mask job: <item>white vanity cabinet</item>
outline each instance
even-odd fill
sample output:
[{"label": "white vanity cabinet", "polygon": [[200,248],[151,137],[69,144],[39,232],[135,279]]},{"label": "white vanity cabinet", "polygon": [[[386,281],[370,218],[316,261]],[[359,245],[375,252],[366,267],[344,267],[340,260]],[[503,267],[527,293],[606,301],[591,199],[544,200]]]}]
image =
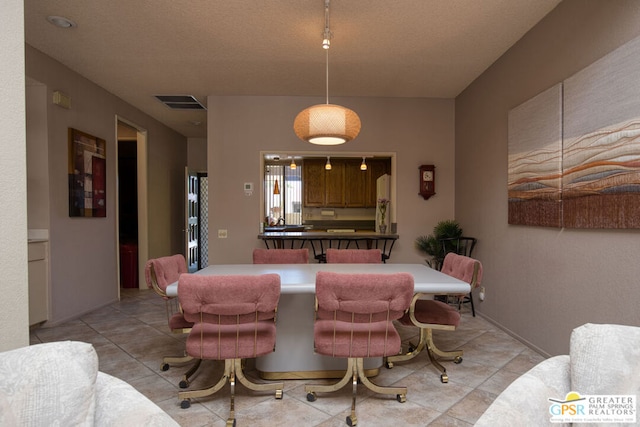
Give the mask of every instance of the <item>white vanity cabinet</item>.
[{"label": "white vanity cabinet", "polygon": [[34,325],[48,320],[48,301],[49,297],[48,274],[48,242],[44,241],[30,241],[28,244],[28,260],[29,304],[29,324]]}]

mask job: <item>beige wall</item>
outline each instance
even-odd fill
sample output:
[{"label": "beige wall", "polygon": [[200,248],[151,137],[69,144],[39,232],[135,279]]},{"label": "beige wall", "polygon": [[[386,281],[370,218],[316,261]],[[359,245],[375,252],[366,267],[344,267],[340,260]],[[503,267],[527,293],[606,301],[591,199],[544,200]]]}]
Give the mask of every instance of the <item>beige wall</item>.
[{"label": "beige wall", "polygon": [[207,138],[188,138],[188,166],[190,170],[197,172],[207,172]]},{"label": "beige wall", "polygon": [[[26,45],[26,75],[46,87],[47,92],[44,98],[46,115],[42,128],[28,133],[43,135],[48,149],[48,190],[49,200],[29,207],[44,213],[48,220],[50,244],[50,324],[56,324],[110,303],[118,298],[119,280],[117,273],[116,188],[116,115],[147,130],[148,173],[149,237],[149,256],[153,257],[183,252],[184,194],[184,171],[187,161],[186,139],[93,83],[31,47]],[[68,214],[68,183],[67,178],[68,150],[67,131],[69,126],[107,140],[107,218],[70,218]],[[64,109],[51,103],[53,90],[59,90],[71,98],[72,109]],[[20,88],[24,96],[24,82]],[[25,217],[26,208],[19,217]],[[39,218],[38,224],[47,223]]]},{"label": "beige wall", "polygon": [[467,233],[479,238],[476,255],[484,264],[484,282],[487,292],[486,301],[476,306],[481,313],[548,354],[568,353],[570,330],[584,323],[618,323],[640,326],[640,261],[640,232],[636,230],[579,230],[507,225],[507,114],[509,110],[578,71],[629,40],[640,35],[640,2],[633,0],[565,0],[470,86],[456,100],[456,216]]},{"label": "beige wall", "polygon": [[2,152],[0,159],[0,246],[0,293],[2,297],[0,304],[0,352],[29,344],[28,314],[27,259],[26,178],[26,155],[25,122],[24,29],[23,0],[5,0],[0,5],[0,11],[5,21],[2,26],[0,40],[0,51],[2,55],[0,66],[0,94],[6,102],[0,103],[0,145]]},{"label": "beige wall", "polygon": [[[319,98],[291,97],[222,97],[210,96],[208,100],[208,169],[210,190],[209,201],[209,264],[251,262],[251,249],[264,245],[257,238],[260,219],[260,189],[262,173],[260,169],[260,151],[333,153],[361,152],[396,153],[396,202],[399,207],[396,212],[399,238],[394,248],[390,262],[423,262],[423,258],[414,248],[414,239],[420,235],[430,233],[437,220],[453,218],[454,206],[454,116],[454,100],[431,99],[359,98],[337,98],[330,101],[349,107],[358,113],[362,122],[362,131],[356,139],[344,145],[324,148],[303,142],[296,137],[292,128],[294,119],[298,112],[311,105],[324,102]],[[427,201],[418,195],[419,187],[418,167],[422,164],[436,164],[436,195]],[[253,182],[255,190],[252,196],[244,196],[243,186],[244,182]],[[217,229],[228,229],[228,239],[217,239]]]}]

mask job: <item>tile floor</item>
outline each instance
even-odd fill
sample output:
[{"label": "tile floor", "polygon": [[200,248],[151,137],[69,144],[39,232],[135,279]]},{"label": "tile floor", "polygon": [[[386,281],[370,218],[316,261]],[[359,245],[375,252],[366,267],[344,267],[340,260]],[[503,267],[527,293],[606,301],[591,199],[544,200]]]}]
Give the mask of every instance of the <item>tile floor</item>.
[{"label": "tile floor", "polygon": [[[439,379],[439,372],[432,366],[424,352],[412,361],[398,363],[390,370],[383,367],[373,381],[381,385],[397,384],[408,387],[407,402],[400,404],[391,396],[376,395],[360,388],[357,403],[358,425],[362,427],[376,426],[387,427],[396,424],[407,426],[471,426],[504,388],[520,375],[542,360],[541,356],[480,317],[472,317],[468,309],[464,307],[461,325],[455,332],[434,331],[434,340],[440,349],[464,349],[463,363],[445,362],[450,382],[443,385]],[[31,333],[31,344],[63,340],[77,340],[92,343],[99,355],[100,370],[125,380],[170,414],[180,425],[185,427],[224,426],[229,410],[229,386],[213,397],[193,400],[190,409],[181,409],[177,394],[179,389],[177,385],[186,369],[182,367],[173,367],[164,373],[159,369],[163,355],[182,355],[185,336],[172,334],[167,327],[164,301],[150,290],[123,289],[121,301],[55,327],[35,329]],[[276,401],[272,394],[251,392],[240,385],[236,387],[236,417],[238,426],[279,426],[287,424],[299,426],[343,427],[350,410],[350,385],[333,394],[319,394],[317,402],[307,403],[303,380],[289,380],[285,382],[284,398]],[[221,362],[204,361],[190,388],[196,389],[208,386],[220,377]],[[412,338],[416,329],[398,327],[403,337]],[[247,377],[255,377],[255,372],[248,372]]]}]

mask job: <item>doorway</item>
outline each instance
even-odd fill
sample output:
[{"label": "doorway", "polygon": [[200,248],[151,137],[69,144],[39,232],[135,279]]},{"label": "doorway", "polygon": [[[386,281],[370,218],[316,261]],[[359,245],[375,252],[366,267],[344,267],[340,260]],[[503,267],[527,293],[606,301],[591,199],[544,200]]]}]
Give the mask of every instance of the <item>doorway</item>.
[{"label": "doorway", "polygon": [[120,288],[139,288],[138,271],[138,209],[137,200],[138,196],[137,181],[137,138],[125,139],[119,135],[117,144],[118,162],[117,178],[118,188],[118,213],[119,219],[118,226],[120,269]]},{"label": "doorway", "polygon": [[144,266],[148,257],[147,204],[146,200],[147,188],[146,150],[147,144],[146,130],[122,118],[116,117],[117,165],[117,172],[118,176],[116,190],[117,212],[116,229],[116,246],[118,250],[118,275],[120,279],[118,288],[147,288],[144,277]]}]

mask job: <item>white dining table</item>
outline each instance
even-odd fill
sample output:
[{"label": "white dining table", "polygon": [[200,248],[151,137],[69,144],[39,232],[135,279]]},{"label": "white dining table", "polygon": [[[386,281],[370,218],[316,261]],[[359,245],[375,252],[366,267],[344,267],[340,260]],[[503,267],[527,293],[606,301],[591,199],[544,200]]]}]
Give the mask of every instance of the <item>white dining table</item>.
[{"label": "white dining table", "polygon": [[[315,300],[315,288],[316,272],[329,271],[340,273],[376,273],[389,274],[402,272],[411,274],[414,279],[414,292],[429,294],[465,294],[470,292],[469,284],[421,264],[314,264],[243,264],[211,265],[194,273],[198,275],[235,275],[239,274],[254,275],[276,273],[281,277],[281,295],[278,307],[276,348],[274,352],[256,359],[256,367],[262,377],[268,379],[321,378],[341,377],[346,369],[346,360],[315,354],[313,350],[313,331]],[[365,369],[370,371],[378,369],[382,364],[382,358],[365,359]],[[178,296],[178,282],[169,285],[166,290],[168,296]]]}]

